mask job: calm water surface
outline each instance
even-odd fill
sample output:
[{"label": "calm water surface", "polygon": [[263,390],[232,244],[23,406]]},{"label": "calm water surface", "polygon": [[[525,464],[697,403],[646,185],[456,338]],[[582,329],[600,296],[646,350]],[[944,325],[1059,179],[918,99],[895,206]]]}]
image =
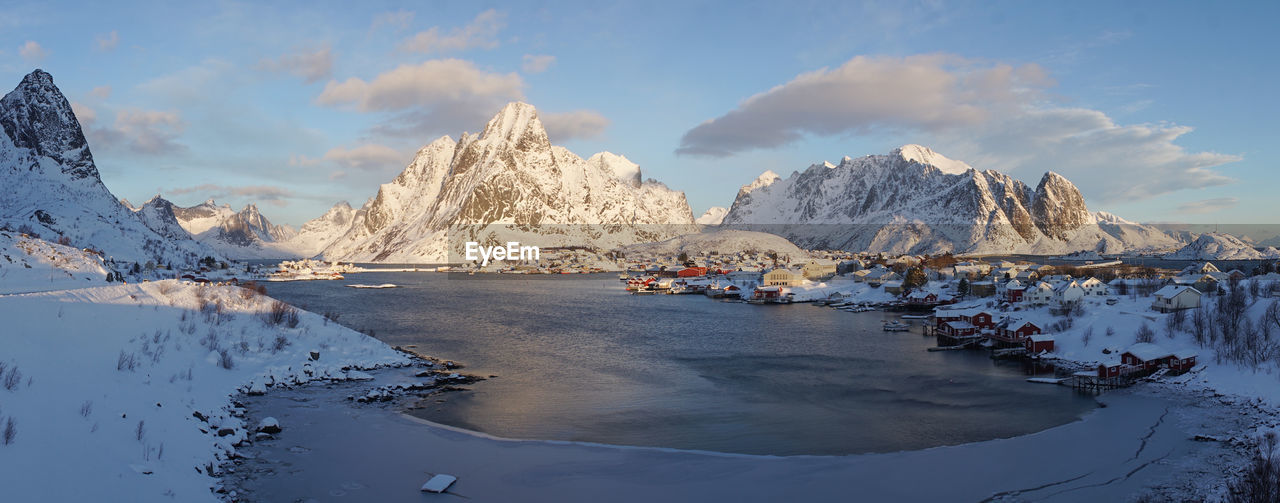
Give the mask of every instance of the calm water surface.
[{"label": "calm water surface", "polygon": [[[909,450],[1021,435],[1074,421],[1097,404],[1063,387],[1027,383],[1022,364],[992,361],[985,352],[926,352],[934,341],[918,333],[883,333],[879,324],[891,314],[877,312],[853,314],[809,305],[759,306],[719,301],[699,296],[633,296],[625,293],[615,275],[565,276],[456,275],[388,272],[354,274],[344,281],[268,283],[269,294],[316,312],[340,312],[340,323],[356,329],[373,329],[379,339],[394,345],[417,345],[422,352],[465,364],[467,373],[497,377],[471,385],[468,391],[446,394],[444,404],[430,400],[411,413],[432,421],[510,438],[569,440],[754,454],[842,454]],[[349,283],[395,283],[401,288],[376,290],[346,288]]]}]

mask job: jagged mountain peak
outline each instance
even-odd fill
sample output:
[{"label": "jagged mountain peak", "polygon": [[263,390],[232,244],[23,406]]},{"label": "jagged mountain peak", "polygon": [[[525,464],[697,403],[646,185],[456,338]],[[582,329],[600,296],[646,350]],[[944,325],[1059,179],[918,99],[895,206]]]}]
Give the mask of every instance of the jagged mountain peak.
[{"label": "jagged mountain peak", "polygon": [[0,100],[0,127],[10,138],[15,147],[27,149],[36,156],[48,157],[61,165],[62,171],[74,180],[90,178],[98,182],[99,176],[82,130],[69,102],[54,83],[51,75],[38,69],[25,76],[17,87]]},{"label": "jagged mountain peak", "polygon": [[503,142],[515,145],[518,150],[529,150],[540,147],[549,148],[551,145],[544,128],[537,115],[537,111],[533,106],[523,102],[511,102],[504,106],[486,125],[479,137],[480,141]]}]

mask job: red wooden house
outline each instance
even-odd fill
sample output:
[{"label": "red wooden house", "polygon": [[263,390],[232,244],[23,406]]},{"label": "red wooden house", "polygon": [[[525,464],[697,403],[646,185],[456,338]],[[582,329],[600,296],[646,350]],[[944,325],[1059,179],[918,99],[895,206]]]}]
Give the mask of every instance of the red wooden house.
[{"label": "red wooden house", "polygon": [[687,267],[676,272],[677,277],[695,277],[704,276],[707,274],[708,268],[704,267]]},{"label": "red wooden house", "polygon": [[1053,336],[1044,334],[1035,334],[1024,338],[1024,346],[1029,354],[1038,354],[1044,352],[1050,352],[1054,351],[1055,341]]}]

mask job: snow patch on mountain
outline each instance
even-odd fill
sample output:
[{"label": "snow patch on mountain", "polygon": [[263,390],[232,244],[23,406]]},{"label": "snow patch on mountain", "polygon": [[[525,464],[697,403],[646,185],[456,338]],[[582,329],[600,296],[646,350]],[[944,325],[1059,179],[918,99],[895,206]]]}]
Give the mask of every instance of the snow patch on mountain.
[{"label": "snow patch on mountain", "polygon": [[305,257],[311,257],[316,255],[348,231],[356,224],[363,219],[363,212],[352,208],[347,201],[340,201],[322,215],[303,224],[295,236],[287,240],[284,244],[290,249]]},{"label": "snow patch on mountain", "polygon": [[728,208],[722,207],[710,207],[704,214],[697,218],[695,222],[700,225],[720,225],[728,212]]},{"label": "snow patch on mountain", "polygon": [[615,154],[608,152],[600,152],[587,159],[588,163],[608,172],[612,172],[617,179],[633,187],[639,187],[642,182],[640,166],[632,162],[624,156]]}]

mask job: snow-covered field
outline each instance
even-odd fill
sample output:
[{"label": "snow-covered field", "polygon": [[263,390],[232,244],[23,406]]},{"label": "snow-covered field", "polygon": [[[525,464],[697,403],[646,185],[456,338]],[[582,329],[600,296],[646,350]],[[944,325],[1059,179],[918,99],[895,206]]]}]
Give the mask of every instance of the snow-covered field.
[{"label": "snow-covered field", "polygon": [[408,358],[378,341],[307,312],[297,311],[247,289],[228,286],[203,286],[170,280],[160,282],[0,296],[3,342],[0,357],[0,476],[6,501],[214,501],[215,474],[236,443],[253,434],[232,406],[232,397],[240,391],[315,380],[368,378],[357,369],[406,364]]}]

